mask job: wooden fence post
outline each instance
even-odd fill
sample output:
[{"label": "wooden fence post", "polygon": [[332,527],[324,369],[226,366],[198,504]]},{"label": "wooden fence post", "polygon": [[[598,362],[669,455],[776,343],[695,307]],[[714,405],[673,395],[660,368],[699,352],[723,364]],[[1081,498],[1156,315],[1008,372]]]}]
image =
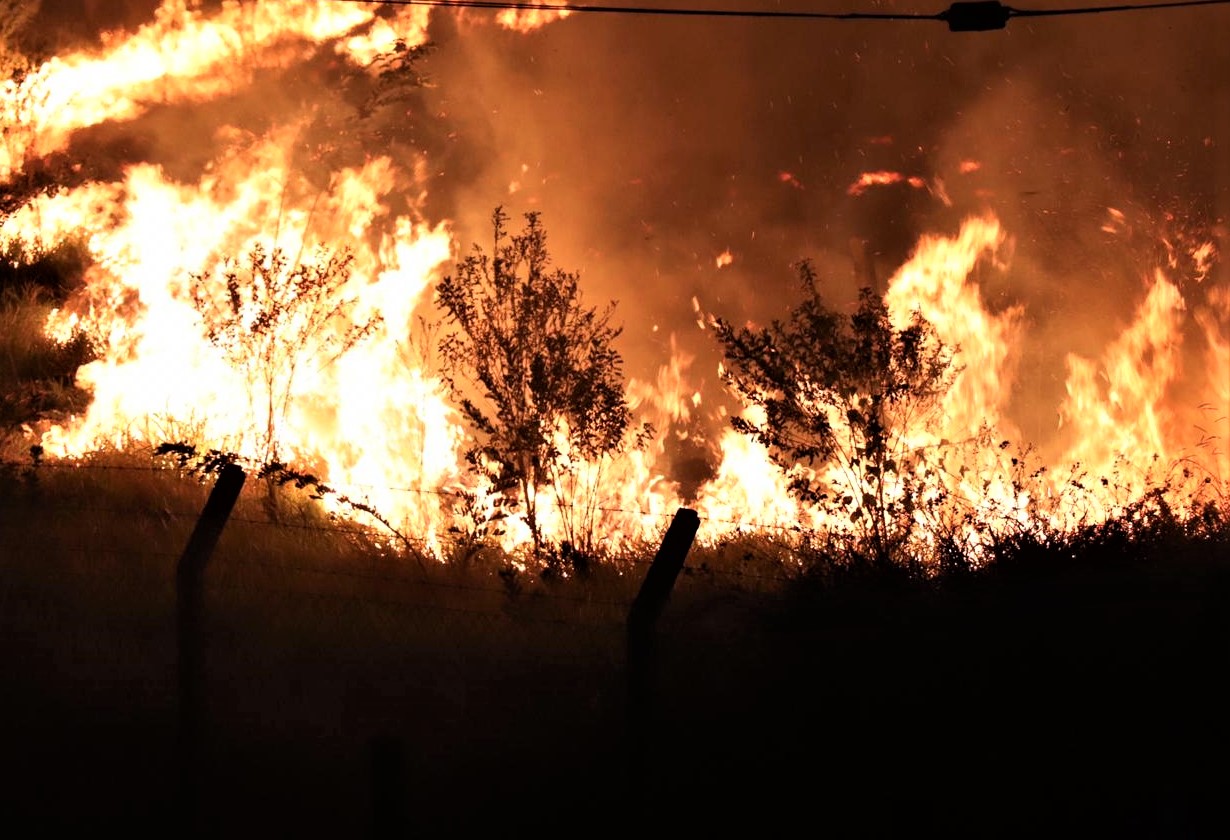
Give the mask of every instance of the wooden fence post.
[{"label": "wooden fence post", "polygon": [[627,616],[627,666],[628,687],[627,710],[627,739],[630,783],[636,788],[644,777],[653,740],[657,737],[654,724],[654,711],[656,684],[656,623],[665,605],[699,528],[699,515],[693,510],[681,507],[676,513]]},{"label": "wooden fence post", "polygon": [[178,774],[178,800],[180,825],[174,835],[187,837],[196,836],[202,832],[199,809],[200,755],[204,718],[203,689],[204,685],[202,624],[204,571],[246,479],[244,471],[236,464],[228,464],[220,472],[177,567],[177,635],[178,657],[177,666],[179,713]]}]

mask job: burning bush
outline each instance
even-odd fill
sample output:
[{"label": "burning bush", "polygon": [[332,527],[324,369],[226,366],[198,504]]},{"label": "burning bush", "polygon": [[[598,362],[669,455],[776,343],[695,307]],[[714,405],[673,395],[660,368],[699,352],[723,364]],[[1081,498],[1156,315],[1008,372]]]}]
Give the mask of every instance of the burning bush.
[{"label": "burning bush", "polygon": [[537,214],[527,214],[523,233],[508,235],[504,210],[497,208],[493,215],[493,249],[490,257],[477,246],[437,288],[437,298],[454,330],[441,339],[447,379],[475,438],[466,455],[467,463],[497,488],[518,491],[537,557],[543,553],[543,524],[539,488],[550,487],[559,506],[561,530],[571,550],[590,551],[597,508],[597,490],[604,462],[626,445],[631,415],[623,388],[622,357],[612,344],[622,330],[609,324],[615,302],[600,310],[584,306],[576,273],[551,268],[545,231]]},{"label": "burning bush", "polygon": [[[317,475],[429,555],[449,556],[445,532],[464,535],[462,550],[494,543],[566,562],[600,530],[608,555],[649,543],[680,504],[700,513],[699,544],[761,539],[881,558],[995,562],[998,544],[1042,539],[1122,517],[1161,480],[1176,517],[1192,515],[1191,486],[1226,510],[1230,306],[1222,263],[1224,224],[1209,184],[1223,143],[1208,108],[1168,109],[1197,119],[1158,125],[1149,142],[1117,144],[1136,113],[1160,113],[1140,84],[1090,99],[1065,78],[990,75],[984,84],[920,89],[928,113],[962,115],[917,122],[911,109],[891,109],[886,123],[859,107],[888,75],[840,100],[832,163],[822,163],[780,118],[824,89],[781,89],[812,74],[788,73],[772,82],[779,104],[730,133],[730,113],[759,113],[764,97],[718,109],[684,107],[711,92],[674,85],[664,107],[594,108],[589,90],[608,89],[532,61],[546,38],[488,40],[475,16],[454,27],[426,7],[352,3],[144,3],[126,27],[98,40],[74,18],[75,46],[37,61],[36,42],[53,38],[66,15],[0,0],[0,65],[13,69],[0,88],[0,287],[45,286],[55,300],[1,302],[0,335],[0,422],[54,459],[167,441],[241,453],[249,469],[277,455],[294,484]],[[611,279],[631,268],[667,280],[643,296],[647,347],[670,340],[637,355],[650,378],[626,384],[631,405],[665,431],[651,446],[615,459],[630,424],[609,315],[580,306],[574,276],[549,267],[539,221],[510,239],[497,212],[496,249],[467,259],[443,288],[456,406],[427,355],[415,359],[415,333],[453,248],[451,215],[494,184],[536,206],[578,207],[577,185],[602,197],[602,223],[578,213],[574,235],[614,258]],[[875,277],[917,237],[917,247],[886,283],[885,297],[834,312],[812,299],[776,330],[726,331],[729,373],[747,383],[748,413],[731,429],[707,373],[720,355],[715,344],[692,360],[679,290],[695,285],[694,313],[721,301],[771,297],[773,286],[747,281],[757,262],[798,240],[834,255],[854,235],[860,276]],[[255,242],[293,256],[306,241],[346,245],[355,258],[317,309],[298,294],[290,258],[284,271],[249,258]],[[709,140],[694,168],[662,169],[661,120],[706,119],[687,130]],[[1185,41],[1164,63],[1167,78],[1205,79],[1212,54]],[[590,29],[558,27],[564,55],[587,54]],[[324,313],[351,300],[316,340],[302,306]],[[981,79],[977,48],[953,63],[960,78]],[[810,215],[835,184],[851,184],[822,220]],[[671,37],[641,45],[676,63],[679,44]],[[286,280],[287,298],[246,299]],[[644,97],[617,72],[609,91]],[[208,295],[192,297],[190,276],[208,277]],[[438,56],[428,52],[429,29],[444,36]],[[384,319],[356,346],[366,318]],[[1106,80],[1104,55],[1086,68]],[[599,75],[620,64],[589,62]]]},{"label": "burning bush", "polygon": [[897,558],[915,526],[914,510],[924,490],[914,476],[922,453],[908,442],[903,432],[934,414],[953,376],[952,352],[939,341],[932,326],[916,312],[905,328],[894,328],[883,300],[869,288],[861,289],[856,310],[847,316],[829,307],[820,297],[811,265],[803,262],[798,273],[806,296],[785,321],[774,321],[768,328],[736,328],[720,317],[714,323],[727,364],[724,380],[756,412],[732,420],[736,429],[762,443],[790,477],[790,487],[804,502],[819,506],[849,525],[858,539],[855,548],[879,562]]},{"label": "burning bush", "polygon": [[45,418],[82,410],[88,401],[88,394],[72,385],[77,368],[92,358],[93,349],[84,333],[75,333],[68,341],[60,342],[45,335],[42,329],[50,303],[50,295],[40,286],[7,287],[0,283],[0,441],[21,426]]},{"label": "burning bush", "polygon": [[265,420],[257,445],[261,458],[268,464],[279,459],[279,435],[292,399],[296,374],[308,363],[322,369],[336,361],[372,331],[379,318],[356,322],[353,316],[356,300],[347,290],[352,259],[349,255],[319,251],[313,259],[292,261],[280,248],[267,253],[263,247],[255,246],[243,263],[227,262],[213,274],[197,274],[192,277],[192,298],[204,321],[208,340],[223,353],[228,363],[244,376],[255,415]]}]

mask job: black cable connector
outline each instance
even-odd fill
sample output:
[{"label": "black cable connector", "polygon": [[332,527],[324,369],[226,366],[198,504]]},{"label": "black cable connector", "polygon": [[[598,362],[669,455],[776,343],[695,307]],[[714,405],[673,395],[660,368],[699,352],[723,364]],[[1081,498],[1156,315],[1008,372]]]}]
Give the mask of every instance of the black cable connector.
[{"label": "black cable connector", "polygon": [[938,19],[946,22],[951,32],[978,32],[1004,29],[1015,11],[995,0],[973,0],[969,2],[955,2],[945,11],[937,15]]}]

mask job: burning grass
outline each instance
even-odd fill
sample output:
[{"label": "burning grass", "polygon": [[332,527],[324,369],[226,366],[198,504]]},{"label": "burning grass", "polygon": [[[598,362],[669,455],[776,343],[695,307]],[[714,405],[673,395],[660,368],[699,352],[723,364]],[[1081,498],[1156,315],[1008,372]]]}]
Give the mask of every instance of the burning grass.
[{"label": "burning grass", "polygon": [[[822,302],[809,269],[803,274],[810,295],[793,315],[794,336],[778,323],[776,338],[714,320],[731,361],[741,366],[740,392],[757,399],[711,447],[711,474],[693,490],[703,525],[691,572],[770,591],[804,581],[831,581],[875,573],[925,581],[966,575],[984,566],[1011,567],[1022,558],[1071,558],[1106,555],[1111,542],[1215,544],[1224,537],[1227,502],[1216,418],[1196,448],[1171,460],[1121,448],[1109,460],[1084,436],[1069,451],[1101,466],[1051,467],[1034,452],[992,437],[1002,393],[992,390],[986,371],[1003,364],[1001,343],[1016,329],[1017,312],[988,316],[975,292],[960,286],[981,252],[1004,241],[998,225],[984,220],[969,223],[956,240],[931,240],[901,271],[884,303],[864,289],[862,307],[848,316]],[[490,471],[500,465],[472,459],[483,482],[436,465],[437,483],[395,489],[376,482],[338,485],[291,465],[178,443],[169,446],[200,476],[229,459],[243,462],[264,490],[265,531],[240,536],[267,565],[314,547],[274,544],[288,534],[328,532],[337,569],[370,561],[410,564],[431,575],[479,572],[513,597],[550,581],[592,586],[597,578],[619,578],[648,562],[679,499],[669,478],[649,478],[666,437],[691,422],[684,396],[665,392],[635,400],[663,430],[631,450],[621,449],[589,490],[593,499],[565,498],[535,485],[548,539],[527,541],[515,482],[492,485]],[[111,426],[81,457],[54,461],[39,443],[26,453],[34,427],[56,442],[90,400],[84,366],[105,373],[109,364],[79,327],[61,344],[47,334],[64,301],[68,257],[56,258],[59,270],[5,289],[3,389],[8,481],[73,501],[72,471],[120,470],[106,459],[128,458],[128,476],[159,473],[148,442],[159,437],[208,439],[211,417],[193,424],[174,414]],[[1165,362],[1139,348],[1167,348],[1176,305],[1156,304],[1158,289],[1173,297],[1175,288],[1159,278],[1125,336],[1104,362],[1113,386],[1126,388]],[[1083,434],[1116,422],[1134,391],[1102,395],[1085,362],[1069,362],[1081,371],[1062,415]],[[293,395],[290,380],[270,387],[262,447],[271,452],[305,416],[308,395]],[[903,378],[911,369],[901,347],[933,354],[924,385],[928,411],[916,410],[920,396],[881,406],[861,395],[908,389],[876,368],[897,360]],[[1158,385],[1147,400],[1148,418],[1123,417],[1116,435],[1140,434],[1164,450],[1166,421]],[[548,435],[534,445],[553,453],[555,471],[586,477],[589,467]],[[159,511],[163,476],[139,499],[120,493],[107,508]],[[588,504],[585,549],[559,534],[577,504]],[[330,461],[309,447],[324,443],[309,436],[286,448],[331,473]],[[418,415],[419,468],[442,453],[431,451],[427,416]],[[353,294],[349,270],[320,288],[323,296]],[[342,472],[359,478],[367,455],[343,450],[334,455],[353,464]],[[976,333],[952,324],[980,313],[994,325]],[[1210,314],[1203,319],[1215,363],[1220,322]],[[365,309],[364,336],[383,325]],[[126,544],[158,544],[139,530]],[[428,386],[420,410],[442,398]],[[658,389],[679,388],[683,383],[659,376]],[[279,317],[294,320],[297,310],[283,301]],[[774,342],[798,348],[800,358],[783,353]],[[385,464],[375,477],[395,475],[398,466]],[[417,364],[432,357],[430,347],[417,351]],[[299,357],[306,376],[322,373]],[[353,342],[329,361],[341,364]],[[22,270],[23,258],[11,255],[8,264]],[[577,278],[560,270],[546,280]],[[875,345],[883,360],[858,348]],[[259,384],[261,359],[250,359]],[[927,291],[946,284],[959,292]]]},{"label": "burning grass", "polygon": [[[1174,507],[1172,488],[1161,483],[1108,518],[1092,518],[1074,528],[1038,525],[988,533],[976,556],[959,537],[938,538],[932,554],[890,559],[869,552],[856,541],[798,529],[734,531],[722,540],[696,543],[684,571],[694,592],[764,595],[858,591],[867,586],[942,592],[975,580],[1009,580],[1068,573],[1083,574],[1174,563],[1177,574],[1186,564],[1216,563],[1230,545],[1230,522],[1222,499],[1207,497]],[[386,529],[357,522],[343,511],[326,511],[314,489],[252,476],[227,529],[226,544],[241,566],[275,584],[279,574],[329,575],[344,594],[379,597],[382,581],[483,592],[509,605],[526,604],[545,592],[605,603],[608,610],[629,603],[656,550],[656,540],[582,557],[556,546],[538,558],[460,533],[452,536],[442,557],[424,546],[392,539]],[[180,469],[149,452],[106,450],[73,461],[46,461],[37,449],[22,453],[10,442],[0,472],[10,557],[62,555],[83,569],[109,557],[123,569],[123,558],[134,558],[137,577],[157,567],[168,570],[181,552],[208,492],[209,476]]]},{"label": "burning grass", "polygon": [[[558,23],[555,10],[500,19],[512,32],[486,42],[478,13],[356,3],[175,3],[145,22],[43,61],[21,57],[0,89],[0,565],[0,660],[14,666],[0,696],[26,780],[8,796],[116,824],[166,794],[165,760],[172,727],[174,569],[218,463],[241,462],[250,478],[206,574],[209,688],[225,823],[253,834],[352,834],[369,738],[390,735],[409,743],[420,827],[458,829],[457,816],[490,805],[507,834],[565,814],[604,819],[644,790],[698,828],[693,802],[705,802],[721,829],[733,804],[750,799],[877,834],[995,826],[1036,813],[1043,826],[1079,791],[1101,832],[1194,812],[1209,783],[1175,744],[1213,761],[1226,706],[1214,683],[1225,654],[1230,461],[1230,298],[1220,257],[1225,223],[1213,184],[1224,141],[1206,106],[1216,46],[1193,21],[1156,78],[1178,79],[1191,107],[1157,107],[1144,83],[1111,88],[1076,76],[1135,72],[1159,35],[1116,62],[1099,36],[1066,55],[1022,32],[1030,61],[987,63],[983,49],[926,40],[873,41],[817,52],[808,35],[778,31],[763,63],[747,26],[669,44],[647,85],[631,61],[657,38],[618,39],[618,61],[593,61],[594,29]],[[637,791],[616,770],[626,612],[672,514],[687,505],[702,524],[662,625],[664,761]],[[568,218],[562,249],[590,264],[586,276],[547,267],[544,230],[531,223],[526,283],[497,283],[480,308],[455,282],[485,274],[486,258],[457,259],[472,202],[514,197]],[[802,304],[791,307],[771,267],[799,242],[821,251]],[[634,298],[630,329],[566,305],[604,287]],[[478,347],[438,342],[442,306]],[[729,75],[693,71],[716,55],[755,58]],[[900,74],[944,55],[955,75]],[[513,267],[497,229],[492,277]],[[439,50],[428,49],[428,25],[447,14]],[[18,49],[25,6],[1,34]],[[643,375],[623,377],[622,353],[638,356]],[[206,453],[176,465],[157,452]],[[688,69],[665,84],[658,69]]]},{"label": "burning grass", "polygon": [[90,395],[75,387],[74,381],[77,369],[93,357],[93,350],[84,335],[78,334],[66,342],[60,342],[46,335],[43,329],[55,299],[41,284],[4,286],[0,292],[0,430],[0,434],[11,434],[23,424],[49,417],[64,417],[86,410]]},{"label": "burning grass", "polygon": [[[1124,250],[1136,284],[1096,340],[1034,349],[1036,394],[1016,386],[1048,304],[1030,292],[1038,269],[1048,284],[1071,285],[1066,269],[1033,253],[1016,269],[1017,242],[986,191],[957,206],[940,180],[879,168],[855,180],[846,198],[859,201],[906,183],[952,209],[943,233],[924,233],[883,283],[866,246],[855,260],[863,297],[809,269],[804,303],[756,312],[707,292],[690,300],[711,357],[695,366],[670,333],[670,355],[647,380],[624,376],[615,311],[580,308],[581,276],[549,264],[545,228],[532,211],[526,233],[503,241],[497,210],[494,254],[460,258],[454,223],[428,209],[448,158],[430,158],[431,124],[448,137],[450,108],[421,114],[430,11],[424,8],[312,8],[287,0],[250,10],[165,4],[146,25],[31,67],[5,85],[3,280],[48,288],[52,299],[6,300],[3,424],[55,459],[168,444],[236,456],[252,473],[312,476],[329,516],[348,513],[397,537],[408,555],[490,562],[517,575],[571,577],[646,551],[676,508],[691,505],[702,515],[701,544],[722,557],[722,544],[754,531],[787,577],[841,556],[927,569],[984,565],[1015,540],[1042,542],[1127,517],[1159,487],[1178,520],[1198,518],[1208,503],[1224,506],[1228,478],[1227,306],[1214,222],[1187,226],[1181,215],[1105,208],[1108,220],[1085,219],[1102,251]],[[88,149],[121,123],[136,139],[113,165],[91,162]],[[195,138],[188,153],[158,139],[182,118]],[[983,178],[993,166],[961,156],[956,177]],[[428,327],[443,319],[461,332],[441,338]],[[743,271],[744,259],[713,270]]]},{"label": "burning grass", "polygon": [[[821,824],[835,829],[991,825],[1023,810],[1041,819],[1091,818],[1104,827],[1173,813],[1190,822],[1205,819],[1211,782],[1180,751],[1200,755],[1224,713],[1205,675],[1224,649],[1230,527],[1219,483],[1190,461],[1144,475],[1130,462],[1104,476],[1078,466],[1059,477],[1024,453],[984,441],[947,452],[970,460],[963,474],[1009,464],[1006,498],[1034,500],[1030,515],[987,530],[971,505],[931,522],[929,554],[878,554],[844,533],[742,517],[750,508],[703,508],[711,536],[693,547],[660,626],[660,716],[668,729],[657,766],[632,789],[623,774],[625,621],[670,513],[655,514],[639,539],[594,542],[598,549],[582,556],[555,542],[539,555],[471,527],[440,527],[436,541],[395,539],[380,523],[364,524],[314,483],[251,475],[205,575],[213,819],[221,826],[281,833],[342,833],[364,820],[372,739],[404,744],[415,825],[428,831],[497,825],[509,831],[623,820],[637,801],[690,824],[796,815],[795,803],[822,803]],[[65,828],[87,811],[93,824],[142,825],[170,819],[175,697],[175,567],[208,492],[209,473],[182,469],[136,437],[76,458],[52,459],[11,426],[0,453],[0,531],[5,661],[29,663],[7,683],[1,712],[20,732],[7,741],[32,780],[56,774],[54,794],[25,782],[10,791],[31,812],[48,802]],[[40,331],[51,301],[35,292],[9,297],[12,386],[59,376]],[[917,810],[952,793],[922,756],[939,754],[987,773],[961,782],[971,804],[960,816]],[[1029,768],[1064,754],[1043,790]],[[466,497],[433,495],[466,526]],[[22,417],[23,424],[56,421],[58,406]],[[1084,799],[1078,807],[1056,790],[1079,785]],[[731,476],[750,499],[752,469]]]}]

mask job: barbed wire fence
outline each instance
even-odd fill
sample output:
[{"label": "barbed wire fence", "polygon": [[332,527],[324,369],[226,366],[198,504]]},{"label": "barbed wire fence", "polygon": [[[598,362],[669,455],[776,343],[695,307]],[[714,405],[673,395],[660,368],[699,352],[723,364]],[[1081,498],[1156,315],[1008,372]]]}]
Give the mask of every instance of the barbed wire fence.
[{"label": "barbed wire fence", "polygon": [[[229,521],[261,528],[327,534],[382,536],[382,523],[364,521],[363,507],[351,510],[352,516],[334,511],[328,524],[318,521],[298,522],[287,519],[276,520],[239,514],[230,517]],[[191,469],[179,469],[170,466],[43,461],[34,464],[0,460],[0,476],[5,469],[12,475],[23,473],[33,479],[42,471],[63,471],[82,475],[99,472],[136,473],[183,478],[192,474]],[[698,513],[701,525],[720,537],[741,534],[796,536],[804,533],[807,529],[798,523],[786,524],[749,518],[734,518]],[[336,487],[369,492],[412,494],[461,501],[467,498],[465,491],[442,488],[389,486],[366,483],[347,483]],[[595,512],[612,516],[659,520],[664,534],[675,512],[606,504],[594,505]],[[736,570],[706,568],[706,573],[720,579],[753,581],[758,580],[770,585],[789,582],[792,578],[788,573],[774,574],[741,572]],[[125,507],[104,504],[54,501],[57,510],[66,513],[93,513],[126,516],[133,512]],[[157,513],[164,518],[176,520],[197,520],[200,511],[163,509]],[[647,568],[650,560],[622,552],[617,561],[622,566]],[[571,503],[558,503],[560,510],[579,506]],[[442,518],[447,518],[450,511],[442,511]],[[355,500],[363,504],[369,500],[361,498]],[[0,509],[6,504],[0,498]]]},{"label": "barbed wire fence", "polygon": [[[956,612],[929,623],[940,602],[889,597],[852,602],[851,612],[871,612],[847,623],[840,602],[818,601],[823,627],[797,624],[748,642],[731,634],[763,627],[704,612],[714,606],[707,593],[742,592],[732,609],[790,607],[775,589],[792,579],[788,569],[700,569],[692,542],[704,517],[686,508],[658,516],[665,527],[656,555],[615,560],[593,580],[517,589],[493,568],[417,564],[348,537],[365,532],[343,518],[262,518],[259,490],[222,516],[206,498],[219,490],[175,469],[123,463],[0,464],[0,657],[61,693],[62,708],[87,707],[108,690],[127,716],[138,707],[177,721],[180,801],[175,834],[191,835],[196,814],[232,793],[216,776],[239,771],[237,754],[261,748],[269,720],[285,714],[301,756],[328,765],[341,750],[361,767],[372,819],[390,835],[427,817],[418,769],[464,744],[482,757],[487,734],[509,723],[589,747],[595,727],[608,726],[624,776],[620,795],[634,800],[654,771],[667,777],[658,790],[676,791],[672,767],[702,768],[730,747],[726,741],[697,758],[686,751],[721,733],[750,706],[747,743],[756,744],[765,718],[827,699],[826,689],[797,698],[800,672],[854,685],[832,708],[856,711],[882,687],[911,686],[930,662],[964,673],[966,621],[987,621],[995,639],[1027,652],[1041,622],[1024,621],[1017,637],[1016,618],[1034,616],[1043,587],[1027,585],[1005,601],[992,586]],[[1222,568],[1166,589],[1153,629],[1175,625],[1176,639],[1196,643],[1193,664],[1224,651],[1226,583]],[[1113,583],[1105,597],[1089,602],[1065,590],[1052,602],[1107,627],[1119,627],[1166,578],[1150,574]],[[221,524],[215,549],[193,575],[181,571],[209,509]],[[342,718],[350,728],[318,756],[323,730]],[[106,472],[149,473],[149,480],[108,482]],[[804,736],[829,746],[830,728],[816,728]],[[1004,679],[1014,687],[1017,664],[1008,663]],[[714,709],[697,724],[696,709],[710,703]],[[468,765],[446,778],[470,781]],[[226,739],[224,747],[210,747],[212,734]],[[1045,650],[1033,667],[1051,666]],[[900,680],[876,675],[901,669]],[[202,782],[202,766],[216,775]]]},{"label": "barbed wire fence", "polygon": [[[38,595],[37,589],[66,583],[89,597],[132,604],[117,591],[147,600],[146,625],[173,610],[175,626],[175,701],[178,717],[178,814],[186,831],[200,824],[202,753],[210,718],[206,700],[210,681],[254,685],[268,679],[272,646],[253,643],[244,655],[217,656],[220,632],[288,612],[364,615],[370,627],[397,620],[379,656],[392,658],[398,642],[417,634],[417,644],[449,649],[459,633],[470,638],[505,638],[516,628],[535,640],[552,637],[557,650],[543,652],[570,661],[595,651],[610,670],[623,672],[626,681],[625,722],[630,780],[640,775],[661,734],[654,711],[659,660],[656,639],[660,632],[680,629],[679,622],[660,622],[702,520],[696,512],[682,507],[671,516],[642,510],[635,513],[671,521],[654,557],[621,560],[618,587],[537,587],[528,597],[503,577],[498,584],[463,576],[450,579],[445,564],[425,571],[410,563],[346,565],[345,559],[312,560],[262,552],[260,539],[292,532],[309,539],[355,536],[365,531],[346,519],[305,522],[277,521],[235,512],[246,475],[235,465],[220,472],[202,508],[191,509],[179,495],[144,508],[111,493],[92,501],[90,493],[59,495],[41,484],[51,470],[82,478],[105,472],[152,474],[183,482],[184,473],[172,468],[126,464],[38,462],[31,464],[0,463],[0,477],[11,486],[0,497],[0,541],[8,565],[26,554],[25,563],[42,566],[35,575],[6,575],[5,599]],[[706,568],[685,573],[714,587],[728,586],[747,591],[788,581],[787,577]],[[381,737],[372,744],[373,789],[388,789],[406,746]],[[155,523],[158,537],[135,544],[125,538],[125,525]],[[369,664],[370,651],[354,650],[351,662],[330,654],[332,667]],[[181,551],[175,549],[189,527],[192,531]],[[113,528],[99,527],[100,519],[115,523]]]}]

